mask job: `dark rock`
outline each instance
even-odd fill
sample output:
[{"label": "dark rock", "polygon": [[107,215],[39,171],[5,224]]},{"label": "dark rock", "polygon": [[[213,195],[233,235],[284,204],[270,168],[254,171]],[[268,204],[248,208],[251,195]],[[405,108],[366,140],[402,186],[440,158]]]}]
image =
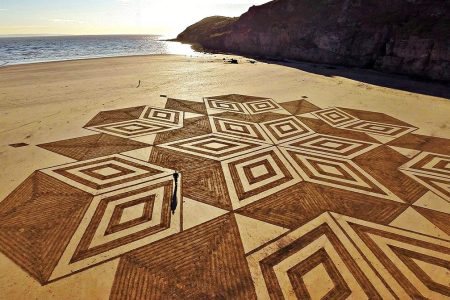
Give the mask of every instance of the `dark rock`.
[{"label": "dark rock", "polygon": [[260,6],[252,6],[247,13],[238,18],[214,17],[207,18],[189,27],[177,37],[177,40],[201,45],[205,50],[269,58],[281,60],[297,60],[339,65],[372,68],[379,70],[445,81],[450,81],[450,0],[275,0]]}]

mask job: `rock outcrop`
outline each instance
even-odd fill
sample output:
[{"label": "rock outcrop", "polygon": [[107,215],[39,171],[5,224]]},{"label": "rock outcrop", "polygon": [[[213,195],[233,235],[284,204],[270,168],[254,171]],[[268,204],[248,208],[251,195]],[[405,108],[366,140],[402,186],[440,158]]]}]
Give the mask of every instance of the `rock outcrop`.
[{"label": "rock outcrop", "polygon": [[259,6],[254,6],[239,18],[213,17],[207,18],[189,27],[176,38],[180,41],[199,44],[207,50],[270,58],[296,60],[361,67],[437,80],[450,81],[450,1],[446,0],[275,0]]},{"label": "rock outcrop", "polygon": [[231,33],[231,25],[239,18],[232,18],[220,16],[211,16],[213,17],[208,17],[186,28],[183,32],[178,35],[176,40],[187,42],[200,45],[204,47],[214,47],[214,45],[218,45],[223,38],[227,35]]}]

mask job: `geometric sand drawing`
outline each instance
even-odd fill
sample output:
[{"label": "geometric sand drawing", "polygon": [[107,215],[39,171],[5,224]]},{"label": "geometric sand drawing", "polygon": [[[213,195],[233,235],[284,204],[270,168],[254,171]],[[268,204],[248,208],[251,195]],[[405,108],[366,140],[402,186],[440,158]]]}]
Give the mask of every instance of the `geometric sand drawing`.
[{"label": "geometric sand drawing", "polygon": [[[388,226],[380,225],[333,213],[325,213],[320,216],[252,254],[247,257],[258,297],[262,299],[273,297],[289,299],[297,297],[298,299],[331,297],[365,299],[371,298],[394,299],[398,297],[439,299],[449,295],[448,276],[450,257],[448,250],[450,246],[449,242],[420,235]],[[371,268],[369,264],[376,268]],[[320,289],[315,288],[320,285]]]},{"label": "geometric sand drawing", "polygon": [[353,116],[338,108],[327,108],[329,109],[320,110],[313,112],[314,115],[327,123],[332,126],[342,126],[342,125],[356,122],[358,119],[354,116]]},{"label": "geometric sand drawing", "polygon": [[182,111],[172,110],[150,107],[146,107],[141,116],[142,119],[168,124],[175,126],[183,126],[183,124],[184,116],[183,118],[184,112]]},{"label": "geometric sand drawing", "polygon": [[450,202],[450,156],[439,154],[426,152],[422,152],[404,165],[399,169],[409,176],[418,181],[431,190],[449,202]]},{"label": "geometric sand drawing", "polygon": [[[298,298],[298,299],[332,297],[347,298],[351,296],[357,299],[367,299],[376,295],[384,299],[393,298],[391,293],[381,280],[365,261],[360,254],[329,213],[325,213],[320,216],[261,249],[247,256],[258,299],[267,299],[271,297],[283,299]],[[321,285],[321,289],[316,289],[314,285]]]},{"label": "geometric sand drawing", "polygon": [[283,156],[279,149],[275,147],[271,147],[226,160],[222,162],[222,166],[231,200],[234,209],[241,207],[293,185],[301,181],[301,179],[292,168]]},{"label": "geometric sand drawing", "polygon": [[71,185],[94,195],[111,191],[139,183],[153,180],[165,176],[171,175],[173,171],[153,165],[147,163],[133,158],[116,154],[110,156],[72,163],[42,170],[42,172],[61,180]]},{"label": "geometric sand drawing", "polygon": [[109,124],[91,127],[87,128],[98,132],[114,135],[121,137],[127,138],[138,137],[153,134],[160,132],[171,130],[174,128],[170,126],[149,121],[139,120],[131,120],[133,121],[128,121]]},{"label": "geometric sand drawing", "polygon": [[172,175],[149,183],[141,184],[124,189],[119,192],[112,192],[100,195],[94,198],[85,215],[52,274],[49,280],[52,280],[117,256],[176,233],[180,231],[180,225],[181,209],[176,210],[176,214],[172,215],[169,210],[173,187]]},{"label": "geometric sand drawing", "polygon": [[[86,123],[85,130],[96,131],[94,135],[42,143],[41,150],[68,157],[72,162],[36,170],[0,203],[0,253],[38,284],[49,288],[86,274],[110,265],[108,298],[173,299],[318,299],[324,298],[383,299],[450,299],[450,149],[448,140],[414,133],[417,128],[382,112],[372,112],[340,107],[320,107],[304,99],[280,103],[270,98],[233,94],[208,97],[195,101],[168,98],[164,107],[142,106],[100,112]],[[179,174],[175,198],[174,172]]]},{"label": "geometric sand drawing", "polygon": [[210,123],[212,128],[214,132],[220,135],[229,136],[242,139],[246,139],[260,142],[272,144],[272,142],[258,124],[249,122],[235,120],[223,118],[215,117],[210,117]]},{"label": "geometric sand drawing", "polygon": [[284,148],[280,148],[281,150],[299,173],[304,180],[321,184],[349,190],[355,192],[387,199],[402,202],[398,197],[378,182],[360,167],[350,160],[325,156],[322,154],[311,153],[299,150]]},{"label": "geometric sand drawing", "polygon": [[361,154],[369,151],[377,147],[380,144],[348,139],[326,135],[314,134],[315,135],[300,138],[281,144],[280,147],[291,147],[310,152],[316,152],[328,155],[351,159]]},{"label": "geometric sand drawing", "polygon": [[313,134],[314,132],[298,119],[292,116],[272,121],[268,121],[261,124],[263,128],[269,135],[276,144],[288,141],[289,140],[306,136]]},{"label": "geometric sand drawing", "polygon": [[402,126],[391,124],[381,123],[377,122],[373,122],[361,120],[353,123],[347,124],[339,126],[346,129],[379,135],[390,137],[394,137],[397,138],[417,129],[413,127]]},{"label": "geometric sand drawing", "polygon": [[262,99],[264,100],[260,100],[245,102],[244,105],[250,113],[251,114],[258,114],[277,110],[282,109],[279,104],[270,99]]},{"label": "geometric sand drawing", "polygon": [[230,101],[219,100],[213,99],[205,99],[206,108],[211,110],[226,111],[237,113],[245,114],[248,112],[247,111],[242,104]]},{"label": "geometric sand drawing", "polygon": [[222,160],[233,157],[233,156],[242,155],[248,152],[251,152],[268,147],[269,145],[261,143],[234,138],[225,136],[221,136],[217,134],[210,134],[206,135],[168,143],[160,145],[158,146],[170,149],[211,159]]}]

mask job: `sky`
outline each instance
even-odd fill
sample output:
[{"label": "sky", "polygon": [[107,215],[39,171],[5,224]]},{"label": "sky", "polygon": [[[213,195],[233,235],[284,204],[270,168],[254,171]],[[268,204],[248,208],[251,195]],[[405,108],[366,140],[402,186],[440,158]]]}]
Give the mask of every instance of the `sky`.
[{"label": "sky", "polygon": [[32,34],[43,35],[64,34],[77,35],[100,34],[161,34],[169,37],[174,36],[188,26],[205,17],[215,15],[238,16],[247,11],[250,6],[262,4],[270,0],[162,0],[158,1],[154,0],[0,0],[0,35],[24,35]]}]

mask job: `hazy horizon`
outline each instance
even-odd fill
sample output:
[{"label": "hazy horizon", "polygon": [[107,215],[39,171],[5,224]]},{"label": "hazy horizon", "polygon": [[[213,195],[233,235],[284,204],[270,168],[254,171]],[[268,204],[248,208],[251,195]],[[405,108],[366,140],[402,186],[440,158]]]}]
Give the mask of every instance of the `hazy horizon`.
[{"label": "hazy horizon", "polygon": [[0,38],[5,38],[12,37],[10,38],[19,37],[31,37],[29,38],[36,37],[74,37],[93,36],[165,36],[161,34],[147,34],[143,33],[143,34],[138,33],[118,34],[110,33],[112,34],[50,34],[42,33],[40,34],[0,34]]},{"label": "hazy horizon", "polygon": [[63,2],[52,0],[25,0],[21,1],[13,0],[1,0],[0,5],[0,36],[9,36],[100,35],[154,34],[170,37],[175,35],[191,24],[211,15],[238,16],[247,11],[250,6],[264,4],[269,0],[213,0],[207,1],[193,0],[189,1],[173,0],[160,1],[150,0],[101,0],[93,2],[86,0],[68,0]]}]

